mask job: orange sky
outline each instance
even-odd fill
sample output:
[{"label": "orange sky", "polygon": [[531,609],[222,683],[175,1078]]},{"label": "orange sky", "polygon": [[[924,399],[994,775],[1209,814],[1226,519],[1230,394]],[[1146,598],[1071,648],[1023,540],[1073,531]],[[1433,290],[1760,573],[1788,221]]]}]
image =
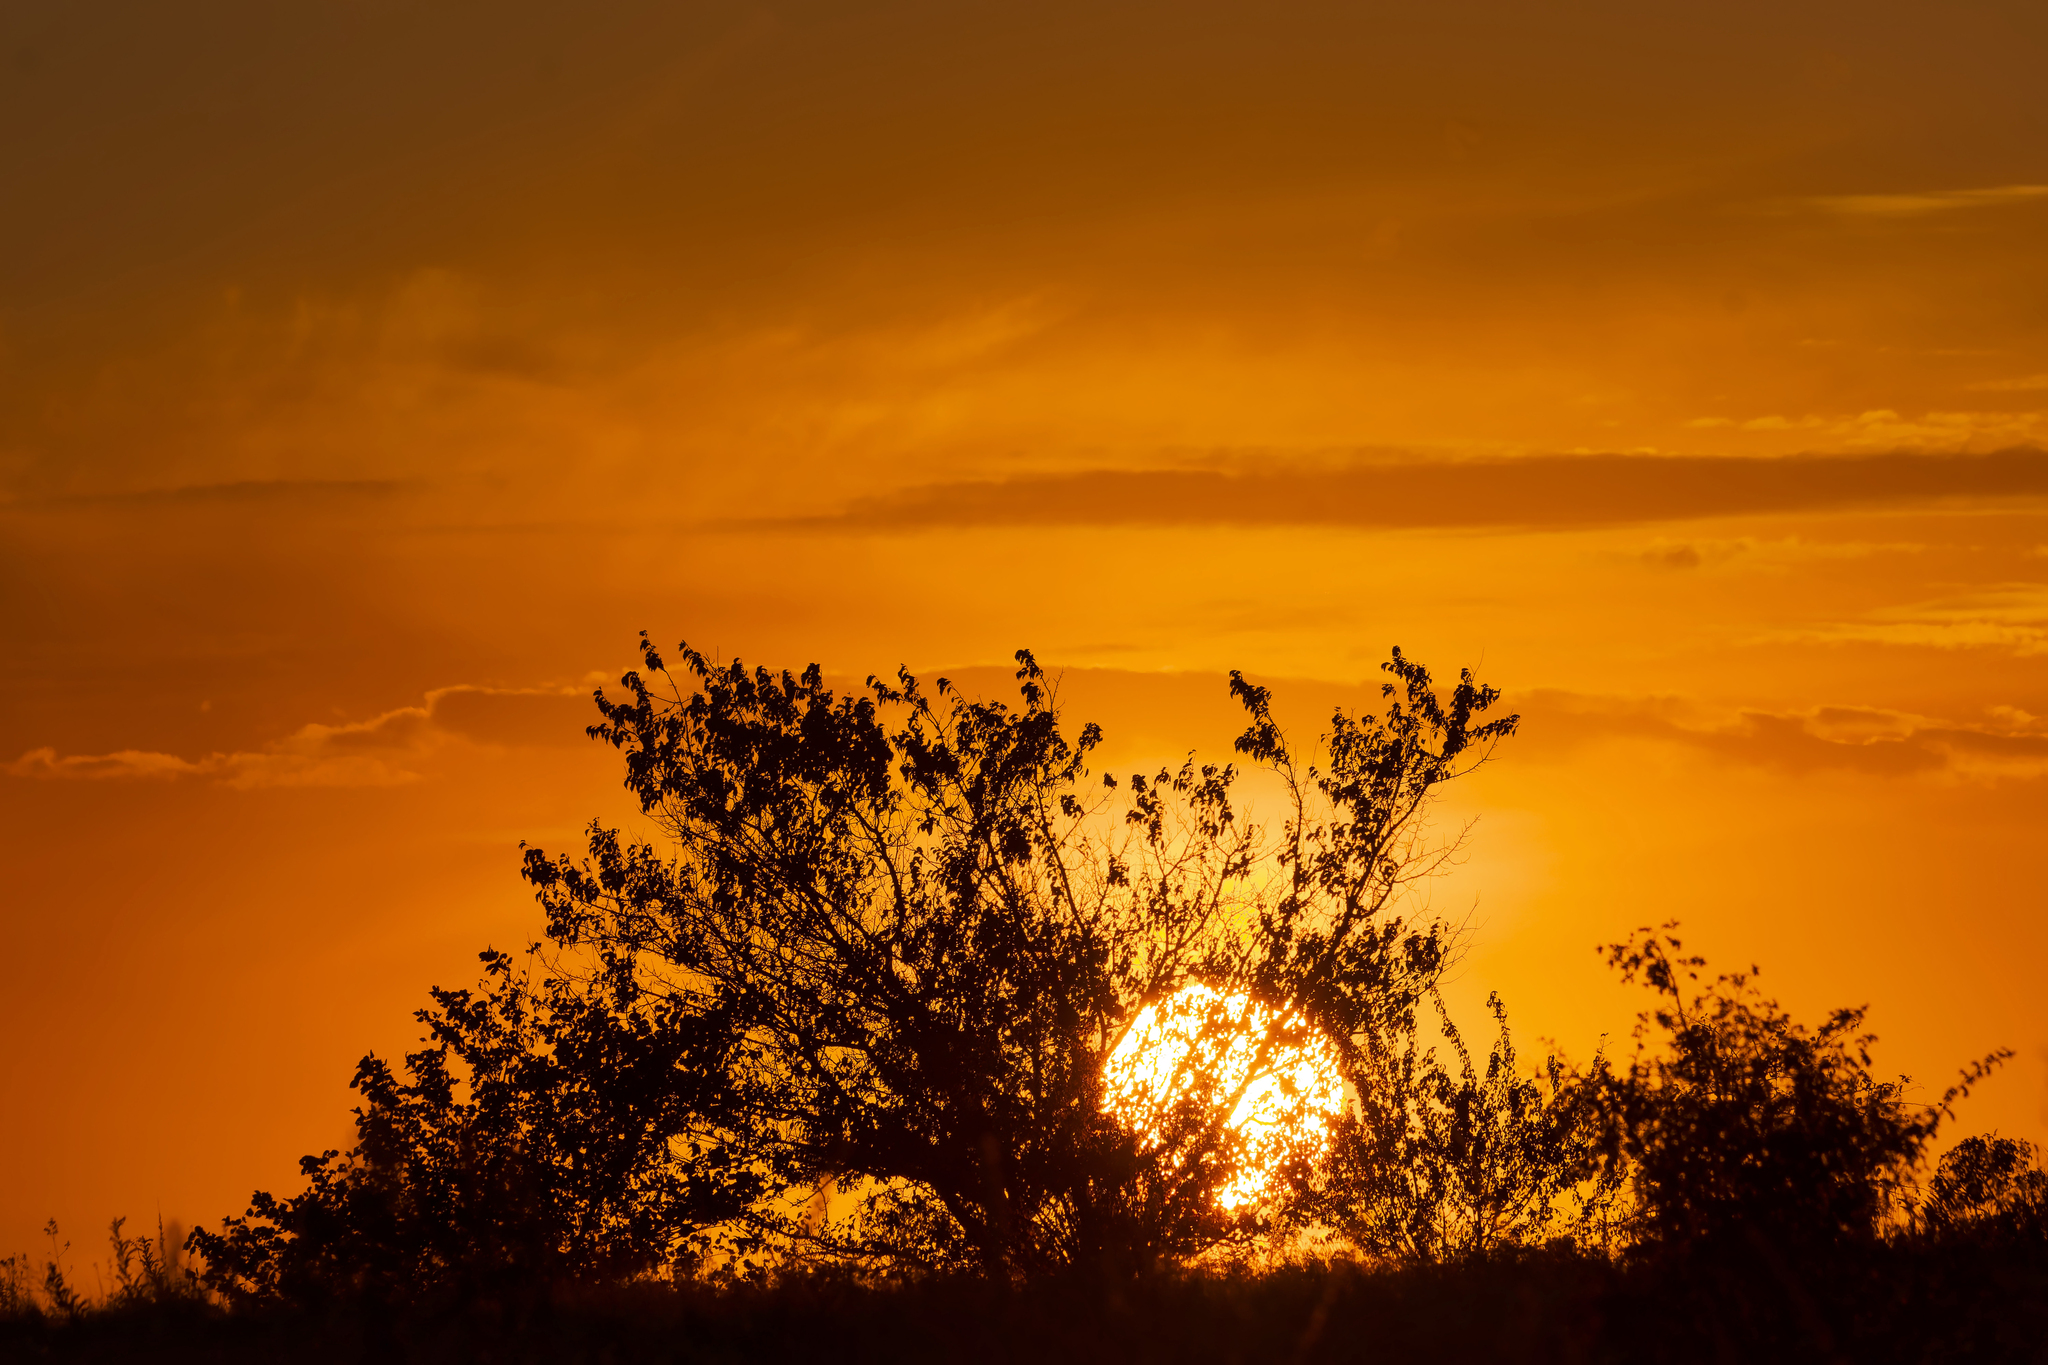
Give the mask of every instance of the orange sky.
[{"label": "orange sky", "polygon": [[107,1217],[214,1219],[348,1133],[346,1078],[361,1051],[402,1049],[427,985],[467,983],[476,949],[534,933],[516,843],[568,846],[591,815],[620,811],[615,758],[582,740],[590,682],[630,664],[636,632],[854,677],[906,663],[996,685],[1019,644],[1066,671],[1070,706],[1106,724],[1118,764],[1228,746],[1227,668],[1271,679],[1302,726],[1357,689],[1394,642],[1441,671],[1481,663],[1528,725],[1445,815],[1480,815],[1468,862],[1434,897],[1473,929],[1455,991],[1464,1009],[1498,986],[1519,1026],[1584,1055],[1630,1016],[1591,947],[1670,916],[1802,1010],[1870,1002],[1886,1061],[1937,1091],[1957,1064],[2002,1043],[2022,1056],[1969,1102],[1965,1126],[2048,1139],[2048,928],[2048,104],[2048,10],[2029,4],[1063,4],[253,4],[70,6],[31,0],[0,12],[0,747],[9,985],[0,998],[0,1253],[27,1248],[51,1213],[94,1255]]}]

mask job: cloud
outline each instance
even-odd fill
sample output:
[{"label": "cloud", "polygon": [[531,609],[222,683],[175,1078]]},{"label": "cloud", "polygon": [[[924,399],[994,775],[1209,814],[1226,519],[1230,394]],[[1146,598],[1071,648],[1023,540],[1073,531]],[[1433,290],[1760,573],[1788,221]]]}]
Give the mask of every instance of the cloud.
[{"label": "cloud", "polygon": [[1794,775],[1846,772],[1886,777],[1941,775],[1976,778],[2048,776],[2048,721],[2005,707],[1972,724],[1863,707],[1824,707],[1795,712],[1742,711],[1731,717],[1706,717],[1684,703],[1669,699],[1627,699],[1539,690],[1523,705],[1525,736],[1539,748],[1549,743],[1570,746],[1614,738],[1646,739],[1674,744],[1730,763]]},{"label": "cloud", "polygon": [[420,780],[419,762],[453,741],[515,748],[581,741],[592,712],[587,693],[577,690],[488,688],[463,685],[429,691],[422,705],[396,708],[364,721],[339,725],[309,724],[259,750],[209,754],[195,759],[160,752],[130,749],[96,755],[61,755],[49,745],[31,750],[0,768],[8,776],[39,779],[110,780],[169,780],[206,777],[239,788],[306,786],[367,787],[398,785]]},{"label": "cloud", "polygon": [[301,786],[392,786],[417,780],[418,775],[390,758],[366,755],[326,755],[276,751],[216,753],[195,760],[153,751],[124,750],[102,755],[61,755],[47,746],[29,751],[0,770],[15,777],[95,780],[211,777],[238,788]]},{"label": "cloud", "polygon": [[1927,546],[1917,542],[1819,541],[1794,536],[1772,539],[1749,537],[1719,538],[1690,537],[1682,539],[1660,537],[1636,554],[1639,562],[1656,569],[1688,570],[1738,561],[1782,567],[1818,562],[1869,558],[1880,554],[1903,555],[1922,553]]},{"label": "cloud", "polygon": [[1689,542],[1669,543],[1660,543],[1642,552],[1641,558],[1646,563],[1656,567],[1675,569],[1692,569],[1700,567],[1705,559],[1699,547]]},{"label": "cloud", "polygon": [[[1816,441],[1842,453],[1863,454],[1872,452],[1929,454],[1983,452],[1987,446],[2022,447],[2039,445],[2048,434],[2048,415],[2041,412],[1930,411],[1910,419],[1891,409],[1873,409],[1850,415],[1823,416],[1809,413],[1798,417],[1770,414],[1741,420],[1716,416],[1690,418],[1684,426],[1697,430],[1721,430],[1755,433],[1817,432]],[[2021,391],[2025,380],[2006,384],[1970,386]],[[2041,387],[2048,388],[2048,376]]]},{"label": "cloud", "polygon": [[420,485],[398,480],[349,479],[345,480],[248,480],[178,485],[110,493],[81,493],[18,501],[52,507],[201,505],[208,504],[266,508],[280,504],[332,505],[336,501],[384,501]]},{"label": "cloud", "polygon": [[1921,503],[1942,499],[2048,495],[2048,451],[2029,447],[1987,455],[1946,456],[1902,454],[1756,459],[1713,457],[1553,456],[1234,472],[1211,470],[1089,470],[997,480],[936,483],[857,500],[833,516],[739,523],[743,527],[873,532],[980,526],[1197,524],[1354,526],[1364,528],[1489,527],[1549,528],[1687,519],[1723,515]]},{"label": "cloud", "polygon": [[1685,425],[1692,429],[1708,429],[1729,428],[1754,432],[1774,432],[1818,429],[1828,425],[1827,420],[1811,414],[1795,419],[1775,414],[1739,421],[1718,417],[1705,417],[1689,420]]},{"label": "cloud", "polygon": [[1881,409],[1838,420],[1826,429],[1826,436],[1843,451],[1891,451],[1958,452],[1973,446],[1980,450],[1989,442],[2009,446],[2038,445],[2048,433],[2048,416],[2038,411],[2012,412],[1932,411],[1910,419],[1891,410]]},{"label": "cloud", "polygon": [[2048,372],[2026,376],[1975,383],[1966,386],[1969,390],[1994,392],[2037,392],[2048,391]]},{"label": "cloud", "polygon": [[1880,609],[1853,621],[1830,623],[1772,635],[1770,640],[1806,643],[1869,643],[1946,649],[1989,648],[2004,650],[2023,657],[2048,654],[2048,584],[2023,583],[1989,584],[1967,593]]},{"label": "cloud", "polygon": [[167,778],[209,771],[206,761],[195,762],[169,754],[129,749],[101,755],[81,755],[59,756],[54,748],[44,747],[28,751],[3,769],[11,776],[91,779],[128,777]]},{"label": "cloud", "polygon": [[2021,184],[1970,189],[1897,193],[1813,196],[1797,201],[1801,206],[1848,216],[1890,218],[1915,217],[1967,209],[1993,207],[2048,199],[2048,186]]}]

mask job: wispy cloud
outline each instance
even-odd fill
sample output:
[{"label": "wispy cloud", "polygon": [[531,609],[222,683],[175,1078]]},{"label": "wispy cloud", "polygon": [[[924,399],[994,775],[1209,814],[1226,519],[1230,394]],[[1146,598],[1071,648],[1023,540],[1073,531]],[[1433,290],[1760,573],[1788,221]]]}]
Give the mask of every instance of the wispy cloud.
[{"label": "wispy cloud", "polygon": [[[1789,416],[1774,413],[1743,419],[1709,415],[1691,419],[1684,424],[1694,430],[1729,430],[1750,433],[1812,432],[1815,443],[1840,452],[1860,454],[1869,452],[1949,454],[1984,450],[1992,444],[2007,447],[2038,445],[2048,434],[2048,414],[2038,411],[1929,411],[1910,418],[1892,409],[1873,409],[1854,414]],[[2006,391],[2026,391],[2017,383],[1991,386]]]},{"label": "wispy cloud", "polygon": [[1796,537],[1761,539],[1752,537],[1672,539],[1661,536],[1636,554],[1640,562],[1654,568],[1687,570],[1737,561],[1781,567],[1831,560],[1863,559],[1882,554],[1918,554],[1927,547],[1917,542],[1819,541]]},{"label": "wispy cloud", "polygon": [[245,480],[164,486],[116,492],[81,492],[32,497],[0,493],[0,506],[22,506],[30,508],[135,507],[218,505],[251,508],[297,503],[330,505],[339,500],[353,503],[382,502],[421,485],[416,482],[356,479],[352,480]]},{"label": "wispy cloud", "polygon": [[591,710],[586,693],[576,689],[501,689],[457,685],[428,692],[422,705],[396,708],[364,721],[338,725],[310,724],[257,750],[209,754],[194,758],[150,750],[126,749],[103,754],[62,755],[52,746],[35,748],[0,768],[6,775],[25,778],[88,780],[151,780],[212,779],[237,788],[394,786],[420,780],[420,762],[452,741],[516,746],[580,741]]},{"label": "wispy cloud", "polygon": [[1690,420],[1684,425],[1692,429],[1722,429],[1731,428],[1746,431],[1765,431],[1772,432],[1819,429],[1830,425],[1826,419],[1810,414],[1797,418],[1789,418],[1775,413],[1741,420],[1721,417],[1703,417]]},{"label": "wispy cloud", "polygon": [[2048,185],[2021,184],[1992,187],[1914,192],[1811,196],[1796,202],[1806,207],[1849,216],[1894,218],[1911,217],[2037,201],[2048,197]]},{"label": "wispy cloud", "polygon": [[1523,707],[1526,733],[1533,742],[1573,745],[1612,739],[1652,740],[1674,744],[1727,762],[1796,775],[1843,771],[1883,777],[1941,776],[1975,779],[2048,777],[2048,721],[2007,708],[1967,722],[1864,707],[1822,707],[1796,712],[1743,711],[1732,716],[1710,717],[1678,701],[1613,698],[1548,691],[1535,693]]},{"label": "wispy cloud", "polygon": [[2039,392],[2048,391],[2048,372],[2032,375],[1974,383],[1965,387],[1975,391],[1996,392]]},{"label": "wispy cloud", "polygon": [[1095,470],[997,480],[931,484],[855,501],[839,513],[812,518],[740,523],[738,527],[874,532],[977,526],[1185,524],[1332,525],[1371,528],[1478,527],[1563,527],[1677,520],[1723,515],[1914,503],[1946,499],[2048,495],[2048,451],[2026,448],[1975,456],[1908,454],[1760,459],[1706,457],[1558,456],[1462,461],[1363,464],[1342,468],[1288,468],[1238,472],[1210,470]]},{"label": "wispy cloud", "polygon": [[1775,634],[1769,638],[1807,643],[1866,643],[1942,649],[1990,648],[2028,657],[2048,654],[2048,585],[2033,583],[1992,584],[1971,592],[1874,611],[1861,618]]}]

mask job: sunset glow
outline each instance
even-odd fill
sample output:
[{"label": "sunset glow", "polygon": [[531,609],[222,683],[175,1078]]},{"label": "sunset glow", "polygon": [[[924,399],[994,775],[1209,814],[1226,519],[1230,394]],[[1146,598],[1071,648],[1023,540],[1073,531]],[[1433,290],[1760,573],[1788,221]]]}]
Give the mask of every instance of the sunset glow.
[{"label": "sunset glow", "polygon": [[1196,982],[1141,1010],[1104,1067],[1107,1108],[1150,1148],[1157,1148],[1176,1123],[1211,1121],[1228,1106],[1221,1122],[1236,1169],[1218,1191],[1218,1203],[1232,1211],[1259,1204],[1271,1193],[1275,1179],[1291,1162],[1312,1160],[1328,1148],[1330,1121],[1345,1110],[1345,1090],[1336,1047],[1314,1028],[1281,1019],[1274,1011],[1241,993],[1223,994]]},{"label": "sunset glow", "polygon": [[[299,1154],[350,1146],[356,1063],[415,1051],[428,987],[469,988],[481,946],[516,949],[540,931],[521,848],[580,849],[589,822],[645,830],[590,697],[638,666],[638,633],[779,669],[816,663],[843,693],[899,668],[1014,704],[1020,646],[1055,677],[1065,735],[1100,724],[1095,774],[1241,760],[1229,670],[1273,687],[1291,753],[1308,755],[1336,709],[1372,710],[1389,649],[1499,685],[1519,731],[1427,814],[1463,851],[1403,909],[1465,927],[1445,1006],[1469,1032],[1498,990],[1521,1031],[1587,1057],[1640,1009],[1594,948],[1668,919],[1715,962],[1764,964],[1769,992],[1802,1015],[1868,1001],[1883,1068],[1938,1096],[1959,1058],[2015,1050],[1970,1096],[1970,1129],[2048,1139],[2048,117],[2048,4],[1382,4],[877,0],[141,4],[16,0],[0,17],[0,838],[10,972],[0,1016],[0,1258],[152,1209],[191,1226],[300,1183]],[[1194,1047],[1169,1007],[1138,1025],[1110,1066],[1131,1124],[1176,1102]],[[1312,1045],[1290,1083],[1224,1114],[1261,1153],[1340,1100]]]}]

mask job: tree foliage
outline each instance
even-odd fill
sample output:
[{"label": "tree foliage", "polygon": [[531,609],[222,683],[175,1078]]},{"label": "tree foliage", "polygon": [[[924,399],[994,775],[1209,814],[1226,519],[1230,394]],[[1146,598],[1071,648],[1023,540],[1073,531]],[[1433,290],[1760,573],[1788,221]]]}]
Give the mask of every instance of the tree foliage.
[{"label": "tree foliage", "polygon": [[[291,1200],[259,1194],[248,1215],[195,1238],[216,1287],[245,1296],[316,1293],[641,1273],[662,1263],[835,1262],[1025,1273],[1078,1263],[1141,1266],[1250,1238],[1287,1219],[1310,1172],[1297,1162],[1258,1206],[1227,1211],[1218,1199],[1245,1147],[1223,1118],[1277,1055],[1312,1032],[1336,1042],[1354,1076],[1392,1048],[1446,960],[1443,927],[1403,912],[1402,894],[1451,852],[1420,834],[1428,799],[1514,729],[1515,719],[1485,720],[1499,695],[1465,675],[1440,697],[1426,669],[1394,651],[1379,715],[1333,715],[1325,746],[1297,759],[1262,687],[1231,677],[1249,724],[1237,750],[1284,794],[1277,828],[1260,827],[1236,808],[1237,766],[1202,763],[1122,776],[1090,770],[1100,731],[1063,732],[1051,678],[1020,651],[1015,704],[967,697],[942,678],[929,689],[907,673],[838,695],[814,666],[799,675],[720,663],[684,646],[675,670],[643,639],[643,666],[606,695],[591,734],[623,753],[627,784],[662,845],[594,825],[582,858],[528,851],[524,869],[547,916],[531,979],[491,952],[481,993],[436,991],[429,1047],[406,1058],[402,1076],[373,1056],[359,1068],[358,1147],[304,1160],[308,1190]],[[1160,1091],[1174,1098],[1140,1134],[1105,1111],[1103,1065],[1140,1010],[1192,983],[1257,1006],[1250,1064],[1222,1077],[1199,1048]]]},{"label": "tree foliage", "polygon": [[555,944],[633,956],[646,989],[687,1013],[725,1001],[748,1030],[731,1075],[735,1107],[716,1139],[746,1153],[781,1189],[802,1193],[827,1180],[863,1191],[858,1217],[823,1228],[794,1201],[750,1210],[763,1236],[812,1255],[1029,1271],[1079,1261],[1187,1256],[1248,1230],[1219,1210],[1215,1192],[1231,1175],[1231,1138],[1214,1103],[1187,1104],[1144,1143],[1104,1113],[1102,1066],[1138,1009],[1193,980],[1274,1006],[1259,1050],[1277,1052],[1290,1029],[1314,1028],[1369,1053],[1435,978],[1445,951],[1439,928],[1405,921],[1394,902],[1435,860],[1417,841],[1418,818],[1435,788],[1476,762],[1515,720],[1480,721],[1498,694],[1466,677],[1441,701],[1426,670],[1394,652],[1383,716],[1335,715],[1324,761],[1298,768],[1262,689],[1232,675],[1250,722],[1238,750],[1282,779],[1291,808],[1271,836],[1234,808],[1235,766],[1196,765],[1123,779],[1087,767],[1101,732],[1062,733],[1051,682],[1027,651],[1018,655],[1019,706],[964,697],[943,678],[929,692],[910,674],[836,696],[815,667],[800,675],[722,666],[684,647],[679,677],[651,646],[592,732],[625,753],[628,785],[670,846],[630,845],[596,829],[586,861],[528,855]]}]

